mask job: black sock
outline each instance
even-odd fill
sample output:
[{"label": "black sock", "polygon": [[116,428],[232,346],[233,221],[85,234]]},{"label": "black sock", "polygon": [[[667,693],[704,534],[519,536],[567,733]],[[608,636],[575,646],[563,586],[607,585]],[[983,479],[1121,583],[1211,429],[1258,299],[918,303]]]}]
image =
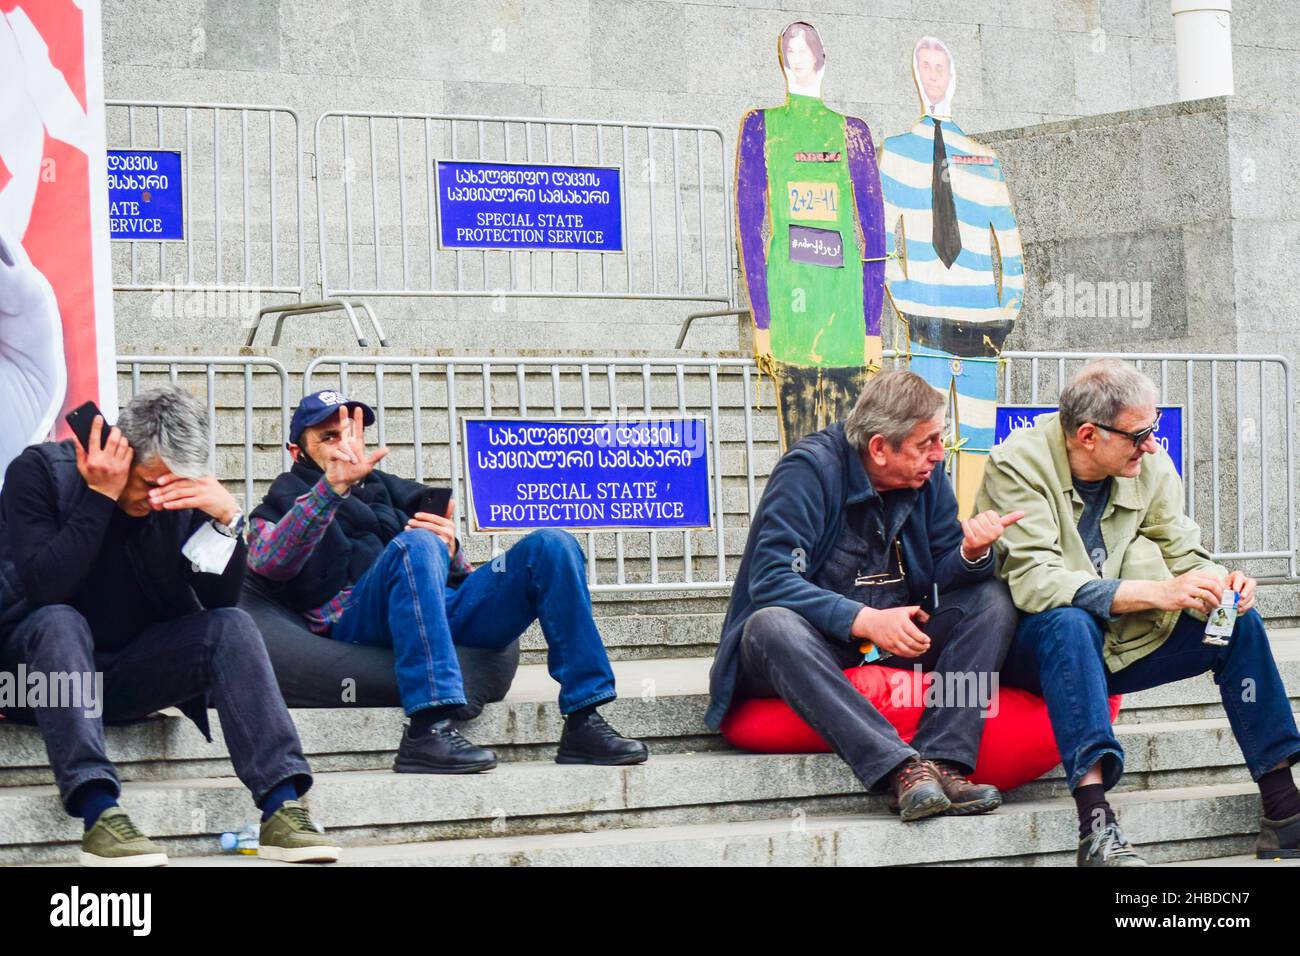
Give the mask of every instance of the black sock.
[{"label": "black sock", "polygon": [[572,712],[566,716],[566,719],[583,719],[594,713],[600,704],[592,704]]},{"label": "black sock", "polygon": [[410,716],[410,728],[409,733],[411,737],[417,737],[430,733],[434,724],[450,717],[452,713],[458,710],[463,705],[454,704],[435,707],[425,708],[416,712]]},{"label": "black sock", "polygon": [[1078,787],[1073,793],[1079,818],[1079,835],[1081,840],[1106,825],[1117,822],[1114,813],[1105,796],[1104,784],[1092,784]]},{"label": "black sock", "polygon": [[1294,782],[1290,765],[1267,772],[1258,781],[1263,805],[1263,816],[1269,820],[1280,821],[1300,814],[1300,792]]}]

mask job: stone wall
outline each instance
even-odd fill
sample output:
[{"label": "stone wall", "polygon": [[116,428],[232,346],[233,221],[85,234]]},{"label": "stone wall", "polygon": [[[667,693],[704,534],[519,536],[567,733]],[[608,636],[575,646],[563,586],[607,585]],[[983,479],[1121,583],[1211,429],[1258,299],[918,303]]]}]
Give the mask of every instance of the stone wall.
[{"label": "stone wall", "polygon": [[[832,107],[866,118],[878,140],[911,124],[917,114],[908,57],[916,37],[936,33],[952,46],[958,63],[957,119],[971,132],[1012,128],[1169,102],[1177,97],[1172,22],[1165,0],[829,0],[807,4],[760,0],[669,2],[662,0],[485,0],[473,3],[424,0],[105,0],[105,86],[109,98],[281,103],[300,112],[307,150],[314,121],[326,109],[565,116],[706,124],[722,129],[728,156],[744,110],[781,101],[785,92],[772,41],[793,18],[809,18],[823,34],[829,57],[824,93]],[[688,304],[509,302],[426,300],[385,301],[381,307],[395,346],[465,350],[578,349],[603,341],[631,349],[670,350]],[[1276,83],[1294,77],[1300,64],[1300,15],[1284,0],[1239,0],[1233,21],[1238,100],[1248,105],[1276,102]],[[229,320],[201,323],[182,315],[159,317],[149,296],[118,296],[120,350],[232,349],[241,336]],[[336,350],[354,347],[341,318],[303,321],[288,334],[292,344]],[[736,349],[734,322],[702,322],[687,343],[698,350]],[[308,182],[305,206],[308,284],[316,277],[315,183]],[[1013,182],[1017,196],[1034,187]]]}]

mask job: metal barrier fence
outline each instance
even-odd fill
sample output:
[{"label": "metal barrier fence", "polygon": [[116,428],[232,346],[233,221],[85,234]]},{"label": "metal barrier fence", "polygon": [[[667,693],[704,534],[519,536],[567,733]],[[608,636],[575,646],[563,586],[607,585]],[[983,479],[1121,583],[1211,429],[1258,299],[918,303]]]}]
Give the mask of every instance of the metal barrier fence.
[{"label": "metal barrier fence", "polygon": [[261,292],[302,297],[305,282],[301,129],[295,110],[271,105],[113,100],[106,101],[108,149],[165,149],[181,151],[185,239],[174,241],[114,241],[114,288],[118,291]]},{"label": "metal barrier fence", "polygon": [[1118,358],[1135,363],[1158,387],[1161,404],[1181,404],[1184,409],[1184,482],[1187,513],[1202,525],[1204,543],[1218,560],[1271,562],[1259,568],[1261,578],[1282,562],[1286,580],[1297,580],[1295,488],[1295,400],[1290,363],[1281,355],[1065,352],[1002,352],[1001,403],[1055,403],[1067,376],[1093,358]]},{"label": "metal barrier fence", "polygon": [[[224,480],[238,474],[242,479],[245,511],[256,505],[255,478],[269,479],[289,465],[285,443],[290,405],[288,374],[282,364],[271,358],[214,356],[144,356],[122,355],[117,357],[120,394],[123,404],[140,391],[168,383],[187,387],[205,401],[211,438],[210,459],[213,471]],[[237,409],[242,417],[238,434],[226,435],[225,419],[219,420],[218,411]],[[263,389],[260,402],[255,387],[258,374],[275,376],[271,389]],[[222,448],[234,450],[224,457],[218,453]]]},{"label": "metal barrier fence", "polygon": [[[733,303],[732,222],[727,181],[728,160],[722,132],[714,127],[619,121],[329,111],[316,121],[313,175],[316,179],[323,296],[483,296],[649,299]],[[435,174],[437,159],[556,163],[618,166],[623,170],[624,253],[439,250]]]},{"label": "metal barrier fence", "polygon": [[[764,481],[778,455],[769,388],[763,390],[763,409],[756,409],[760,377],[749,359],[527,358],[356,357],[330,356],[313,360],[304,373],[304,390],[325,387],[318,381],[327,368],[339,390],[372,403],[377,415],[375,443],[394,447],[388,467],[422,481],[431,473],[450,482],[459,501],[466,500],[457,427],[459,415],[529,414],[565,417],[701,414],[707,418],[711,466],[711,508],[716,517],[713,531],[585,532],[589,583],[595,591],[724,590],[730,586]],[[1188,513],[1202,523],[1205,544],[1219,560],[1247,562],[1260,579],[1297,581],[1295,511],[1293,391],[1289,364],[1279,355],[1187,355],[1153,353],[1122,356],[1137,363],[1159,386],[1161,403],[1184,405],[1185,483]],[[1000,377],[1001,403],[1054,403],[1066,376],[1084,362],[1106,353],[1004,352]],[[502,535],[492,533],[490,554],[499,553]]]},{"label": "metal barrier fence", "polygon": [[[325,387],[319,380],[326,365],[335,368],[334,383],[346,394],[372,403],[377,416],[374,443],[392,448],[384,464],[395,472],[422,482],[431,474],[450,483],[459,502],[467,500],[461,465],[458,417],[465,414],[489,416],[501,412],[577,417],[699,415],[706,418],[711,463],[710,506],[715,528],[691,530],[585,532],[589,584],[594,591],[727,589],[730,585],[750,516],[757,504],[756,474],[777,459],[775,422],[756,438],[754,404],[759,376],[749,359],[640,359],[623,357],[565,358],[322,357],[313,361],[304,372],[304,391]],[[500,553],[502,534],[470,535],[463,514],[454,515],[463,540],[489,538],[491,557]]]}]

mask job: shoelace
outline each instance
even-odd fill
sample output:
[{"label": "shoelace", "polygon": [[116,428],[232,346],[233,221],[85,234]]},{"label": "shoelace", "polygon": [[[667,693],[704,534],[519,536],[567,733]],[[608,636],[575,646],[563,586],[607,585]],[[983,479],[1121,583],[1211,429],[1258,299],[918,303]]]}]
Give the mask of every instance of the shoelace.
[{"label": "shoelace", "polygon": [[960,784],[964,784],[969,782],[965,775],[960,772],[953,767],[941,762],[934,762],[933,764],[940,776],[954,781]]},{"label": "shoelace", "polygon": [[925,762],[918,761],[904,767],[899,773],[899,777],[904,789],[911,787],[915,781],[915,777],[932,777],[933,775],[929,767]]},{"label": "shoelace", "polygon": [[101,819],[105,827],[119,840],[125,842],[137,839],[145,839],[144,833],[138,829],[128,816],[121,814]]},{"label": "shoelace", "polygon": [[281,808],[290,825],[296,830],[305,830],[313,832],[317,832],[308,812],[303,806],[285,806]]},{"label": "shoelace", "polygon": [[459,732],[449,727],[445,727],[435,731],[446,740],[454,751],[459,751],[472,748],[476,746],[459,734]]},{"label": "shoelace", "polygon": [[1110,824],[1098,836],[1098,840],[1101,841],[1101,849],[1103,860],[1107,860],[1115,857],[1137,857],[1138,855],[1125,840],[1122,832],[1116,824]]}]

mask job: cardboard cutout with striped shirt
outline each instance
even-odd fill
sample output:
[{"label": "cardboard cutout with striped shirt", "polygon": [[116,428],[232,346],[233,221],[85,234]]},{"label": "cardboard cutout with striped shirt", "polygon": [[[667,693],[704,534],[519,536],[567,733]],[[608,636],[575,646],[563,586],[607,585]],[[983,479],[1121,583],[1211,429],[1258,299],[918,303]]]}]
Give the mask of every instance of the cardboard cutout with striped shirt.
[{"label": "cardboard cutout with striped shirt", "polygon": [[950,398],[955,412],[953,443],[957,453],[956,490],[962,515],[970,512],[994,436],[998,355],[1020,309],[1025,285],[1021,240],[1002,167],[995,151],[966,134],[950,117],[956,86],[956,64],[948,47],[935,37],[923,37],[914,48],[911,66],[923,114],[908,132],[887,138],[878,151],[889,261],[886,266],[886,295],[906,337],[910,368]]}]

